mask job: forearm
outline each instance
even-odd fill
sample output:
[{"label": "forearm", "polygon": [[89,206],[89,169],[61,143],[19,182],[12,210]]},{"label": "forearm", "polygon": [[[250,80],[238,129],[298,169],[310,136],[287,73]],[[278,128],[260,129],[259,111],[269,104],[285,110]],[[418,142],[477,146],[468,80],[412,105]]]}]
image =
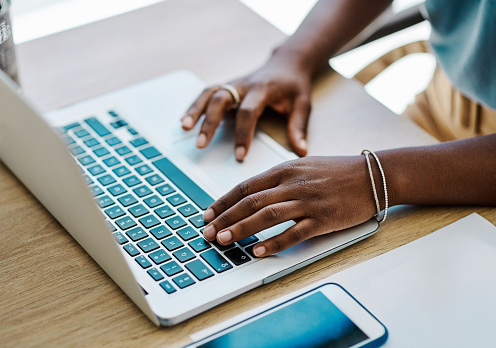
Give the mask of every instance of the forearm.
[{"label": "forearm", "polygon": [[377,152],[383,166],[388,186],[390,205],[403,204],[435,204],[492,205],[496,205],[496,134],[443,143],[431,146],[389,150]]},{"label": "forearm", "polygon": [[391,4],[391,0],[320,0],[314,7],[294,34],[282,45],[274,51],[274,58],[288,60],[309,72],[313,76],[324,67],[328,65],[328,60],[342,47],[357,35]]}]

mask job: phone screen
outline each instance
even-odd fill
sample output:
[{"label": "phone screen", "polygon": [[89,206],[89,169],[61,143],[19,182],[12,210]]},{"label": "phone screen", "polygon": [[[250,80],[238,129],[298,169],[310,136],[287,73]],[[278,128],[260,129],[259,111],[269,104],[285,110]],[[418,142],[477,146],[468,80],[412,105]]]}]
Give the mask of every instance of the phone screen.
[{"label": "phone screen", "polygon": [[304,347],[308,348],[321,347],[350,347],[367,339],[367,335],[357,326],[323,294],[319,291],[252,321],[206,343],[198,347],[210,348],[261,347],[275,348],[292,347]]}]

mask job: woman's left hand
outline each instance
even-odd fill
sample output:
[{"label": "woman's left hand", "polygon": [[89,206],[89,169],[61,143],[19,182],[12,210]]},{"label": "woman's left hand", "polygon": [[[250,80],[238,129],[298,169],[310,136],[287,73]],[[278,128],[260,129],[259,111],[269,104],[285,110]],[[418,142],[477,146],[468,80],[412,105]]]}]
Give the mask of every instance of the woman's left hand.
[{"label": "woman's left hand", "polygon": [[259,257],[274,254],[312,237],[340,230],[360,224],[374,216],[376,209],[372,193],[371,184],[364,156],[353,156],[351,157],[308,157],[286,162],[241,183],[211,205],[204,215],[205,221],[210,222],[204,229],[204,237],[211,241],[216,239],[221,244],[226,245],[242,239],[285,221],[293,220],[297,223],[276,236],[261,242],[253,249],[253,253]]}]

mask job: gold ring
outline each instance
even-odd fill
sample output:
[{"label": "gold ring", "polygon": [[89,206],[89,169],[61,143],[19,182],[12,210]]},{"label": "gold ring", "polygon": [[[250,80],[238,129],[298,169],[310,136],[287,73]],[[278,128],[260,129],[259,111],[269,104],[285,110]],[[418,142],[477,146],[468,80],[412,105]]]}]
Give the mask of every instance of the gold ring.
[{"label": "gold ring", "polygon": [[228,91],[231,95],[233,99],[233,103],[234,102],[231,108],[234,109],[238,108],[240,104],[240,97],[239,93],[235,87],[229,84],[224,84],[219,87],[222,89]]}]

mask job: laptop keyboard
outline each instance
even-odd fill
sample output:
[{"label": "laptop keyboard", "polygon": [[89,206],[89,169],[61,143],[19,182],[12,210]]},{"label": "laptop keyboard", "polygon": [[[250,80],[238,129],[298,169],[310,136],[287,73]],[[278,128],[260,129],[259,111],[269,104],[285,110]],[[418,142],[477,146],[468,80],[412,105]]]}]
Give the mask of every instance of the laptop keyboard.
[{"label": "laptop keyboard", "polygon": [[122,248],[127,256],[133,259],[168,295],[245,264],[254,261],[251,252],[254,243],[259,240],[255,235],[224,247],[216,242],[208,242],[202,236],[204,224],[203,213],[214,200],[169,160],[164,156],[114,111],[98,117],[90,117],[81,122],[72,123],[60,129],[63,138],[68,145],[70,151],[79,165],[90,190],[103,213],[116,241]]}]

